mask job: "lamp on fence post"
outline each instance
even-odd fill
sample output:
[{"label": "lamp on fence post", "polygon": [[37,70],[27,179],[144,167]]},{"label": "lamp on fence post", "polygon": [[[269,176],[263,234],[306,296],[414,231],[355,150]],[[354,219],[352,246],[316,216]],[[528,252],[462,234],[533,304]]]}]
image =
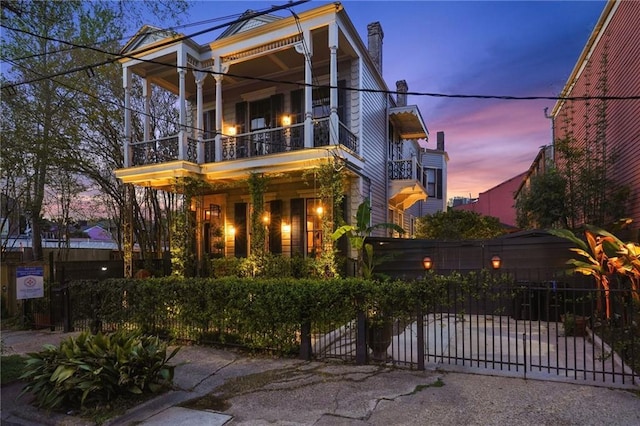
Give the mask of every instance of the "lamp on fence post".
[{"label": "lamp on fence post", "polygon": [[501,265],[501,259],[498,255],[494,255],[491,259],[491,265],[494,270],[496,270],[500,269]]},{"label": "lamp on fence post", "polygon": [[431,270],[433,266],[433,264],[432,259],[428,256],[427,256],[423,258],[422,262],[423,268],[427,271]]}]

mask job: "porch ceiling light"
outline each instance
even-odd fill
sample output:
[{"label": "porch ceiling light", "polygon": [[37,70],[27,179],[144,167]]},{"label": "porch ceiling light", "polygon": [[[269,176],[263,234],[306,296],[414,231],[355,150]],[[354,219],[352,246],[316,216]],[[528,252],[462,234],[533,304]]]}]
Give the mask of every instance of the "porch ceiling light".
[{"label": "porch ceiling light", "polygon": [[290,126],[292,121],[290,115],[283,115],[282,118],[282,126]]}]

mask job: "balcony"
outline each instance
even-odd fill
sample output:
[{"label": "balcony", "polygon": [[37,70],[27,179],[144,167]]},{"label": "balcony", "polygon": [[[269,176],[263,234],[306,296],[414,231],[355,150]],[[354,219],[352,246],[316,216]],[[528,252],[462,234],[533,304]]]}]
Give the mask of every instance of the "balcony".
[{"label": "balcony", "polygon": [[[313,121],[313,143],[308,146],[304,144],[304,123],[229,136],[220,136],[221,151],[221,158],[216,158],[216,138],[207,139],[200,141],[185,132],[181,132],[176,135],[145,141],[131,143],[131,167],[151,165],[182,160],[196,164],[201,164],[258,157],[318,147],[330,146],[330,118],[324,118]],[[341,123],[339,123],[338,144],[356,154],[359,148],[357,137]]]},{"label": "balcony", "polygon": [[410,159],[396,160],[389,161],[388,166],[388,171],[390,183],[390,194],[389,203],[396,208],[406,209],[410,207],[418,201],[423,201],[427,199],[427,177],[422,166],[415,156]]}]

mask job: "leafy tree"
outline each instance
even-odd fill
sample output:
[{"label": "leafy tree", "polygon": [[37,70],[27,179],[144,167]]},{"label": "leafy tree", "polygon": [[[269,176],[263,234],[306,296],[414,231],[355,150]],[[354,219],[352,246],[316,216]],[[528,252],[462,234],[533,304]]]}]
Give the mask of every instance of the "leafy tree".
[{"label": "leafy tree", "polygon": [[552,169],[544,173],[533,176],[529,187],[522,190],[517,200],[515,205],[517,212],[517,225],[521,228],[546,228],[567,227],[566,186],[566,180],[556,169]]},{"label": "leafy tree", "polygon": [[[7,158],[0,172],[3,188],[10,188],[31,222],[34,259],[42,259],[42,245],[41,236],[46,189],[51,176],[80,172],[97,181],[98,187],[107,190],[107,195],[115,200],[118,210],[122,211],[125,191],[111,178],[105,178],[113,169],[111,161],[93,161],[81,155],[92,149],[84,149],[88,140],[93,141],[104,159],[120,158],[122,105],[121,76],[118,64],[112,62],[91,68],[90,65],[111,61],[120,49],[119,41],[130,29],[127,25],[139,27],[143,20],[156,19],[160,22],[174,20],[184,12],[188,5],[186,1],[99,1],[85,2],[73,0],[62,2],[49,2],[39,1],[2,3],[3,28],[2,35],[3,60],[11,66],[3,69],[2,86],[20,84],[3,90],[2,105],[3,160]],[[100,46],[106,53],[94,51],[80,46]],[[87,72],[68,72],[72,67],[81,69],[84,64]],[[3,167],[12,161],[12,167]],[[111,39],[105,40],[105,33]]]},{"label": "leafy tree", "polygon": [[417,219],[416,237],[420,238],[450,240],[475,239],[489,239],[504,234],[506,231],[497,218],[489,216],[484,216],[472,211],[449,209],[447,211],[437,212]]}]

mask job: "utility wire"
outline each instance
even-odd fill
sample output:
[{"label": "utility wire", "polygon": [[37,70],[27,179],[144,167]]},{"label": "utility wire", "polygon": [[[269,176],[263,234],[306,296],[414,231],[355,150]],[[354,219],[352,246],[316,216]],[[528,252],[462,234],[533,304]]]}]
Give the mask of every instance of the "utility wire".
[{"label": "utility wire", "polygon": [[[53,38],[32,33],[28,31],[1,25],[7,29],[25,33],[32,36],[72,46],[78,48],[82,48],[113,56],[114,58],[90,65],[86,65],[55,74],[17,83],[3,85],[2,89],[13,89],[21,85],[37,82],[46,79],[89,69],[117,61],[123,58],[133,59],[142,62],[179,69],[198,71],[214,75],[219,75],[248,80],[290,85],[299,87],[326,88],[332,89],[340,87],[315,83],[309,84],[284,80],[278,80],[262,77],[238,75],[239,74],[217,72],[213,70],[187,66],[178,66],[174,64],[147,59],[139,58],[138,55],[149,50],[177,43],[184,40],[262,15],[304,3],[310,0],[301,0],[287,5],[275,6],[268,10],[261,12],[256,12],[240,18],[233,22],[220,25],[185,36],[179,37],[154,46],[141,49],[134,55],[115,53],[89,46],[85,46]],[[557,96],[523,96],[501,95],[467,94],[452,94],[429,92],[410,91],[402,94],[415,96],[460,99],[531,100],[576,101],[599,100],[640,100],[640,95],[616,96],[609,95]],[[344,86],[342,90],[393,95],[400,93],[394,90],[380,89],[353,88]]]},{"label": "utility wire", "polygon": [[[110,98],[102,97],[70,85],[52,78],[51,81],[58,85],[105,103],[111,104],[117,107],[121,110],[127,110],[142,116],[146,116],[154,120],[173,125],[177,127],[183,127],[192,130],[202,130],[194,126],[186,125],[182,125],[176,120],[154,115],[150,113],[148,114],[144,111],[132,107],[126,108],[125,106]],[[4,58],[2,59],[24,70],[40,76],[39,73],[20,64],[13,61],[13,60]]]},{"label": "utility wire", "polygon": [[[153,31],[149,31],[144,34],[154,34],[169,31],[175,31],[182,28],[185,28],[207,24],[214,22],[230,19],[236,19],[243,14],[232,14],[224,17],[214,18],[165,28],[159,28]],[[18,61],[35,58],[46,55],[52,54],[69,52],[80,48],[84,49],[86,47],[71,47],[40,53],[33,54],[16,58],[12,58],[13,61]],[[101,41],[98,41],[89,46],[94,47],[115,42],[121,42],[129,40],[136,35],[127,35],[120,38],[109,39]]]},{"label": "utility wire", "polygon": [[[113,58],[100,62],[88,65],[77,67],[70,70],[22,82],[2,85],[2,89],[11,89],[26,84],[30,84],[50,78],[87,70],[93,68],[112,63],[124,58],[135,59],[145,62],[149,62],[167,66],[172,66],[174,65],[153,61],[143,60],[133,55],[109,52],[98,48],[86,45],[82,45],[54,38],[33,33],[29,31],[16,28],[0,23],[0,27],[10,30],[23,33],[35,37],[68,45],[77,48],[85,49],[113,56]],[[234,21],[214,26],[191,34],[179,37],[151,46],[136,51],[136,55],[152,50],[178,43],[182,41],[196,37],[200,35],[233,25],[253,18],[305,3],[311,0],[299,0],[285,5],[275,6],[260,12],[252,12],[251,14],[243,15]]]}]

